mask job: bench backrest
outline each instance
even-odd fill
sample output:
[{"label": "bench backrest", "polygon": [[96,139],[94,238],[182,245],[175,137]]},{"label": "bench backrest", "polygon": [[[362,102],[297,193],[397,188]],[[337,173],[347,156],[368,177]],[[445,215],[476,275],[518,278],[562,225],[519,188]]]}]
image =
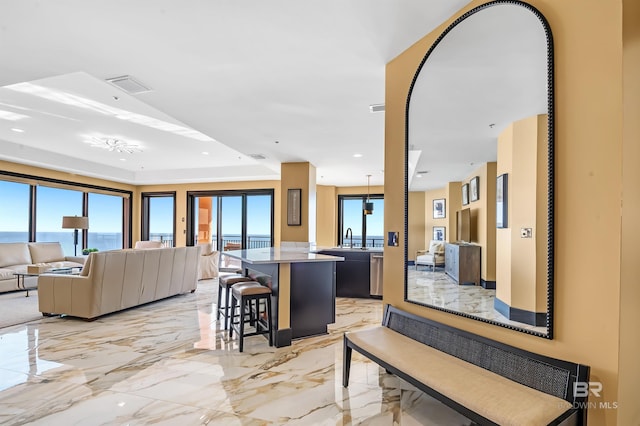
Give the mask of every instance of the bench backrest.
[{"label": "bench backrest", "polygon": [[412,339],[524,385],[548,394],[556,396],[576,405],[586,401],[585,397],[574,396],[575,382],[587,382],[589,377],[589,366],[564,361],[530,352],[421,317],[406,312],[386,304],[383,325]]}]

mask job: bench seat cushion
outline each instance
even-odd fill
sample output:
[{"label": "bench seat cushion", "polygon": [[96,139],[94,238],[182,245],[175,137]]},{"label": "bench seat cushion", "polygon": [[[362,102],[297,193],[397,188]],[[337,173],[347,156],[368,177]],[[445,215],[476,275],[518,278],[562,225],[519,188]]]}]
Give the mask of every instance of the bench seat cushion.
[{"label": "bench seat cushion", "polygon": [[447,397],[500,425],[547,425],[572,407],[569,402],[517,383],[494,373],[423,344],[383,326],[370,329],[345,334],[348,340],[367,352]]}]

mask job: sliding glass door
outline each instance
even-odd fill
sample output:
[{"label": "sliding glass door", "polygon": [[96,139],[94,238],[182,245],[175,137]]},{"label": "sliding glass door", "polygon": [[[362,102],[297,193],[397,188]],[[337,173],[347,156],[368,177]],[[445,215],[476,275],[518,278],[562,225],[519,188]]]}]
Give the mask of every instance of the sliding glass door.
[{"label": "sliding glass door", "polygon": [[273,246],[273,190],[254,190],[250,191],[213,191],[187,192],[188,206],[188,245],[211,243],[215,249],[222,251]]}]

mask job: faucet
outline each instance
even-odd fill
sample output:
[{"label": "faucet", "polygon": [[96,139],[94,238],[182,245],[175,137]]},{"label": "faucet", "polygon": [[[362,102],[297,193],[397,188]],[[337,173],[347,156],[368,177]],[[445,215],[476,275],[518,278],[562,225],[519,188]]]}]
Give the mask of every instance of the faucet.
[{"label": "faucet", "polygon": [[345,238],[350,238],[350,248],[353,248],[353,233],[351,228],[349,226],[346,231]]}]

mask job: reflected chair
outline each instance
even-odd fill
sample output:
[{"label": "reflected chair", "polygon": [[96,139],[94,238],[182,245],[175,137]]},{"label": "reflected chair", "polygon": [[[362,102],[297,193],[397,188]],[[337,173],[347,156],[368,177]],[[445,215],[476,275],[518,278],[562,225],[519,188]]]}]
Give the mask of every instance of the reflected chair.
[{"label": "reflected chair", "polygon": [[428,250],[419,250],[416,252],[415,265],[417,271],[418,265],[431,266],[434,272],[436,266],[444,266],[445,262],[444,241],[432,240],[431,239]]}]

